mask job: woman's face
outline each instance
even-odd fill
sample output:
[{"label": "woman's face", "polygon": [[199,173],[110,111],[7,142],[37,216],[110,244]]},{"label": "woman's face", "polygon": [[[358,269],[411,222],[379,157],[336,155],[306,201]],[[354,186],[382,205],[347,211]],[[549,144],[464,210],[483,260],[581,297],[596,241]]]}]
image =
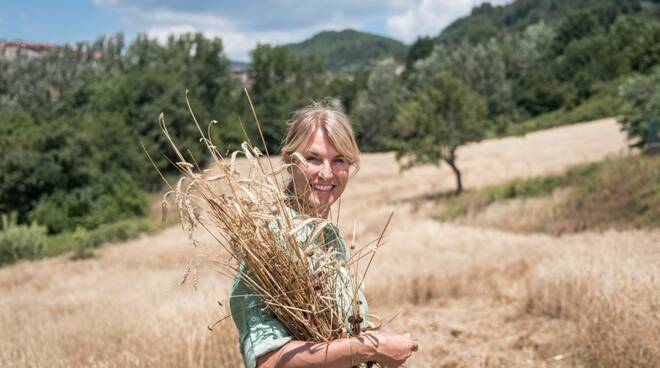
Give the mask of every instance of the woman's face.
[{"label": "woman's face", "polygon": [[302,211],[312,215],[324,218],[327,217],[330,207],[340,196],[344,190],[348,180],[350,163],[347,158],[338,153],[334,146],[322,129],[317,129],[313,136],[311,143],[301,154],[308,163],[296,163],[292,171],[294,188]]}]

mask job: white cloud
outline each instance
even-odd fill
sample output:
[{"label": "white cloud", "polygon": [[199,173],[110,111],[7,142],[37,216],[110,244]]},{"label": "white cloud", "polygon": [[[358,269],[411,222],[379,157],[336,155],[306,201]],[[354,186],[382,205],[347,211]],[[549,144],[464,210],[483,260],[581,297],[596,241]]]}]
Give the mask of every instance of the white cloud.
[{"label": "white cloud", "polygon": [[[385,34],[409,42],[419,35],[435,35],[444,27],[457,18],[468,14],[473,6],[480,4],[483,0],[318,0],[311,1],[293,0],[246,0],[236,1],[224,0],[216,1],[194,0],[92,0],[98,6],[111,7],[118,12],[126,26],[136,32],[145,32],[152,37],[165,40],[168,35],[189,32],[200,32],[208,36],[221,37],[227,55],[234,60],[249,60],[249,52],[259,43],[281,44],[301,41],[322,30],[365,29],[376,29]],[[513,0],[493,0],[494,4],[508,3]]]},{"label": "white cloud", "polygon": [[[298,26],[290,25],[286,27],[275,26],[269,27],[249,27],[244,20],[219,11],[211,12],[196,12],[157,8],[148,11],[133,5],[127,5],[118,8],[124,22],[137,29],[138,32],[145,32],[151,37],[163,41],[167,39],[169,35],[176,35],[191,32],[199,32],[209,37],[218,37],[222,39],[225,53],[233,60],[249,60],[249,52],[259,43],[282,44],[301,41],[322,30],[341,30],[347,28],[354,28],[358,29],[363,25],[359,19],[351,19],[338,14],[321,18],[316,22],[297,22]],[[122,0],[95,0],[99,5],[116,5]]]},{"label": "white cloud", "polygon": [[222,39],[225,52],[232,60],[249,60],[249,52],[259,43],[282,44],[300,41],[317,32],[324,30],[337,30],[351,27],[358,28],[359,24],[344,20],[339,20],[334,23],[320,23],[313,26],[284,30],[244,30],[235,22],[218,15],[165,11],[155,11],[148,15],[142,14],[137,16],[144,22],[148,21],[152,24],[143,31],[150,36],[162,41],[166,40],[169,35],[176,35],[191,32],[200,32],[209,37],[218,37]]},{"label": "white cloud", "polygon": [[[460,17],[468,15],[473,7],[485,2],[481,0],[421,0],[413,7],[406,10],[405,12],[388,17],[386,21],[387,27],[392,36],[402,39],[406,42],[410,42],[414,41],[416,37],[426,35],[436,35],[453,21]],[[499,5],[509,3],[513,0],[496,0],[488,2],[494,5]]]}]

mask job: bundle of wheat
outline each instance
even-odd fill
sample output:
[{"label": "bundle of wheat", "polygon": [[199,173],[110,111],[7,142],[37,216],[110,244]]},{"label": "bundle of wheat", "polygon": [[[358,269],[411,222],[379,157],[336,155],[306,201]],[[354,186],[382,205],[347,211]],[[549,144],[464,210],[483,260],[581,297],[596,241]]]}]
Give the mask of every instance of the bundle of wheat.
[{"label": "bundle of wheat", "polygon": [[[160,126],[179,160],[173,164],[181,171],[182,176],[166,195],[164,201],[173,194],[183,229],[196,247],[195,229],[201,227],[210,233],[217,242],[218,249],[225,257],[215,261],[220,272],[230,278],[239,273],[253,293],[259,296],[274,315],[297,339],[307,341],[329,341],[343,336],[359,334],[363,316],[359,315],[357,294],[365,275],[358,275],[356,263],[371,254],[371,259],[382,238],[382,233],[375,246],[366,245],[346,260],[339,262],[336,248],[325,242],[325,230],[335,227],[328,220],[295,213],[290,207],[297,197],[286,191],[284,183],[287,169],[291,164],[275,167],[268,153],[264,154],[247,139],[238,150],[224,157],[210,139],[210,123],[207,136],[201,129],[191,109],[189,110],[212,160],[209,169],[201,169],[192,155],[189,162],[179,150],[168,132],[163,114],[159,117]],[[236,161],[238,155],[244,156],[248,163],[248,170],[238,171]],[[255,113],[255,119],[263,143],[263,136]],[[298,163],[304,164],[304,158],[297,154]],[[305,237],[300,236],[302,230],[308,231]],[[347,321],[353,324],[346,328]]]}]

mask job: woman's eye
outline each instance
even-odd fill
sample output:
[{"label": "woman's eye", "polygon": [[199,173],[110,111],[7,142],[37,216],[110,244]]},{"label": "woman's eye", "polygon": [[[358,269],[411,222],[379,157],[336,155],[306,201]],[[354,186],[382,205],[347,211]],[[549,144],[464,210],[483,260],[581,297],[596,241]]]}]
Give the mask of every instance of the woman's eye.
[{"label": "woman's eye", "polygon": [[347,160],[343,158],[337,158],[333,160],[333,163],[340,165],[343,165],[347,163]]},{"label": "woman's eye", "polygon": [[317,165],[321,163],[321,160],[315,157],[308,157],[306,158],[307,162],[312,164]]}]

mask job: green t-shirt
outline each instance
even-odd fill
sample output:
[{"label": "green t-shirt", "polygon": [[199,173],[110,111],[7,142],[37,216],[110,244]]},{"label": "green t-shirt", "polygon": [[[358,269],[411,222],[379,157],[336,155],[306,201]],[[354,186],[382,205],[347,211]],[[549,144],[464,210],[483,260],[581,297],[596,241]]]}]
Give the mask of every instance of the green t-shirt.
[{"label": "green t-shirt", "polygon": [[[278,349],[294,338],[280,321],[276,319],[272,312],[265,307],[265,303],[248,288],[241,275],[248,272],[247,267],[241,263],[240,271],[235,278],[230,299],[230,309],[235,323],[239,332],[239,344],[246,368],[255,368],[257,358],[267,353]],[[331,224],[324,229],[325,243],[335,251],[337,261],[340,265],[348,259],[348,251],[345,243],[339,234],[337,227]],[[352,295],[354,286],[345,267],[340,266],[340,273],[339,277],[349,292],[347,294]],[[367,301],[362,290],[358,290],[358,296],[361,316],[366,320],[368,309]],[[297,239],[303,243],[313,233],[314,225],[307,225],[296,234]],[[337,299],[341,308],[347,308],[350,316],[350,297],[338,293]],[[346,319],[344,323],[347,329],[351,327]]]}]

